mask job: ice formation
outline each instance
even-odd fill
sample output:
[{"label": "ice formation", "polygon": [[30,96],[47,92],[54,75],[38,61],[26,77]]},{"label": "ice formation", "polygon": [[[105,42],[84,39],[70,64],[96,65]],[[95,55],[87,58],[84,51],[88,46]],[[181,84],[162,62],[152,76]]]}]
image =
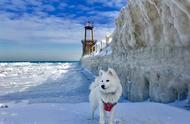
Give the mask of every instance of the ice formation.
[{"label": "ice formation", "polygon": [[116,20],[116,27],[113,34],[112,49],[112,55],[94,57],[81,59],[82,64],[87,67],[95,73],[100,66],[105,69],[110,66],[114,68],[120,76],[124,90],[123,95],[131,101],[142,101],[148,99],[159,102],[171,102],[175,100],[189,98],[190,101],[190,80],[190,34],[190,1],[188,0],[129,0],[126,6],[122,8],[119,16]]}]

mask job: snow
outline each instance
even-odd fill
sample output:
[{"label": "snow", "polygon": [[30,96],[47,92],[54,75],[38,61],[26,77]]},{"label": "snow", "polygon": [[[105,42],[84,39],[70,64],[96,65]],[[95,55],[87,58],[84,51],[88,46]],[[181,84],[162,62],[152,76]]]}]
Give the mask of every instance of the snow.
[{"label": "snow", "polygon": [[10,101],[15,100],[17,101],[29,99],[31,103],[32,102],[83,102],[88,100],[88,95],[89,91],[87,90],[89,85],[89,79],[85,78],[84,76],[85,70],[80,67],[79,63],[7,63],[9,64],[5,64],[1,65],[0,72],[7,75],[5,76],[7,77],[0,77],[0,101]]},{"label": "snow", "polygon": [[111,55],[112,53],[112,49],[110,45],[106,47],[102,49],[103,50],[95,53],[94,52],[94,56],[102,56]]},{"label": "snow", "polygon": [[186,109],[184,110],[190,110],[190,104],[188,103],[188,99],[184,100],[181,101],[177,100],[175,102],[171,103],[168,104],[175,107]]},{"label": "snow", "polygon": [[[68,124],[98,124],[99,115],[97,110],[95,120],[91,120],[91,114],[90,107],[88,102],[89,86],[90,82],[94,79],[94,76],[87,70],[81,67],[79,63],[0,63],[0,74],[5,76],[0,76],[0,124]],[[174,106],[180,103],[168,104],[163,104],[151,102],[131,103],[123,100],[117,104],[116,112],[116,116],[115,123],[118,124],[189,124],[190,120],[190,111],[188,111]],[[9,108],[5,108],[6,104]]]},{"label": "snow", "polygon": [[[17,104],[12,103],[8,104],[9,108],[0,110],[0,123],[5,124],[63,124],[61,123],[70,124],[98,124],[98,113],[96,113],[96,115],[95,120],[91,120],[89,103],[83,102],[85,103],[75,103],[71,104],[65,103],[61,104],[57,103],[43,103],[29,104],[26,102],[22,102],[20,103],[15,103]],[[189,124],[190,120],[190,112],[188,111],[177,108],[162,104],[156,103],[152,103],[144,102],[142,103],[120,103],[117,105],[115,122],[118,124]]]}]

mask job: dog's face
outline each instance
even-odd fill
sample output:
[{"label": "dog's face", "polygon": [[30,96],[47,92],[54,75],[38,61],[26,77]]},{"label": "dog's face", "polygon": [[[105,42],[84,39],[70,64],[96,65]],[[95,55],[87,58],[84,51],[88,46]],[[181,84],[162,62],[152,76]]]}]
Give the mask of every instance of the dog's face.
[{"label": "dog's face", "polygon": [[103,72],[105,71],[100,70],[99,75],[100,76],[99,83],[99,88],[101,92],[106,93],[115,93],[118,87],[117,80],[118,82],[117,78],[118,79],[115,71],[114,70],[109,68],[107,72]]}]

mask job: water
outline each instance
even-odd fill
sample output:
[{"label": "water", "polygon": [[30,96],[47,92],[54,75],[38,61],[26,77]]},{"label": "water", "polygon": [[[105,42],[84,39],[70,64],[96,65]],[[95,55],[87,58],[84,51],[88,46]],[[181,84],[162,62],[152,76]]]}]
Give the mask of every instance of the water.
[{"label": "water", "polygon": [[79,61],[0,61],[0,63],[79,63]]},{"label": "water", "polygon": [[86,77],[84,69],[80,66],[79,62],[65,62],[61,61],[51,62],[44,62],[36,61],[34,62],[1,62],[0,65],[0,102],[11,101],[15,101],[28,100],[31,102],[72,102],[72,103],[89,101],[87,97],[89,92],[88,87],[91,81]]}]

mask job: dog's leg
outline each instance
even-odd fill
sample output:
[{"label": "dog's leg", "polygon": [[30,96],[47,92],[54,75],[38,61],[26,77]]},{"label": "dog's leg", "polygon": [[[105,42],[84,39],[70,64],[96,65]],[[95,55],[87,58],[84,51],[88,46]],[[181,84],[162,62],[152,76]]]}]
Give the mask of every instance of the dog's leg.
[{"label": "dog's leg", "polygon": [[94,120],[95,109],[96,110],[97,109],[97,105],[92,105],[92,120]]},{"label": "dog's leg", "polygon": [[95,110],[96,110],[98,106],[98,102],[96,94],[95,89],[91,91],[89,96],[89,100],[92,112],[91,111],[92,117],[92,121],[94,118]]},{"label": "dog's leg", "polygon": [[115,110],[115,106],[114,106],[111,111],[110,114],[109,124],[114,124],[114,116]]},{"label": "dog's leg", "polygon": [[93,121],[94,119],[94,112],[96,111],[92,110],[92,114],[91,115]]},{"label": "dog's leg", "polygon": [[105,124],[105,115],[104,106],[102,102],[100,102],[100,105],[99,103],[100,106],[99,107],[100,111],[99,109],[100,115],[99,123],[101,124]]}]

